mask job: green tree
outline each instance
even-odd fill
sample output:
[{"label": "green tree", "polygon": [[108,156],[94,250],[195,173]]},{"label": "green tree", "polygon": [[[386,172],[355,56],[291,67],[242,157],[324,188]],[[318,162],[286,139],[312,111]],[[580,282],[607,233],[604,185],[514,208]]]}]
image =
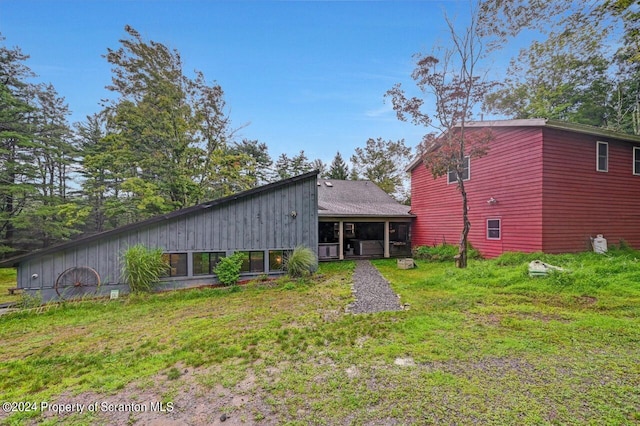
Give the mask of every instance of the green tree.
[{"label": "green tree", "polygon": [[122,177],[118,182],[117,200],[112,200],[108,207],[114,211],[124,212],[134,220],[196,204],[206,198],[214,198],[251,187],[255,181],[255,162],[252,157],[230,146],[234,133],[230,128],[230,121],[225,112],[224,94],[220,85],[207,83],[201,71],[192,78],[185,76],[180,54],[157,42],[146,42],[135,29],[125,26],[128,38],[120,40],[121,47],[115,50],[109,49],[105,57],[112,66],[112,83],[108,88],[119,96],[109,104],[106,111],[108,134],[105,152],[99,152],[99,158],[110,156],[115,160],[113,174]]},{"label": "green tree", "polygon": [[88,209],[82,206],[79,198],[71,195],[69,189],[70,173],[77,163],[76,158],[77,151],[72,142],[72,132],[67,120],[69,109],[63,98],[59,96],[51,84],[32,86],[34,107],[30,120],[31,127],[35,129],[31,154],[35,173],[33,179],[34,188],[37,190],[29,200],[23,213],[17,222],[15,227],[23,230],[23,244],[30,241],[37,246],[46,247],[52,244],[68,239],[79,231],[89,213]]},{"label": "green tree", "polygon": [[[640,9],[637,2],[626,0],[608,0],[601,2],[577,2],[570,0],[547,1],[537,0],[517,0],[506,2],[499,0],[482,0],[481,5],[481,27],[486,35],[495,36],[494,47],[499,47],[527,30],[537,31],[538,35],[529,47],[522,50],[517,60],[513,61],[509,69],[506,85],[487,97],[487,110],[516,118],[546,117],[599,126],[631,133],[638,133],[634,123],[640,115],[638,76],[638,63],[640,59]],[[610,46],[620,46],[617,50]]]},{"label": "green tree", "polygon": [[348,179],[349,175],[349,169],[347,165],[341,156],[340,152],[337,152],[330,166],[328,174],[327,173],[327,178],[333,179],[344,180]]},{"label": "green tree", "polygon": [[327,166],[322,159],[315,159],[310,163],[311,169],[312,170],[317,170],[318,172],[318,176],[321,178],[326,178],[327,176],[328,171]]},{"label": "green tree", "polygon": [[275,171],[277,179],[285,179],[305,173],[313,170],[313,166],[309,161],[303,149],[298,154],[293,157],[289,158],[286,153],[282,153],[278,158],[275,164]]},{"label": "green tree", "polygon": [[250,140],[244,139],[240,142],[234,144],[231,148],[231,153],[235,155],[246,154],[251,160],[251,166],[245,171],[250,180],[251,187],[259,186],[272,181],[272,174],[271,170],[273,165],[273,160],[269,154],[267,145],[256,140]]},{"label": "green tree", "polygon": [[85,230],[89,232],[102,232],[117,225],[112,222],[109,227],[106,211],[106,204],[109,199],[117,198],[116,192],[119,188],[117,176],[114,176],[113,166],[114,162],[106,145],[108,139],[104,137],[107,133],[107,121],[104,113],[98,113],[86,117],[86,122],[76,123],[75,133],[78,146],[81,166],[79,173],[83,176],[82,187],[82,192],[87,204],[91,209],[90,218]]},{"label": "green tree", "polygon": [[401,198],[399,194],[402,190],[403,185],[406,178],[405,168],[411,158],[411,148],[406,146],[404,140],[393,141],[380,138],[374,139],[368,139],[364,148],[357,147],[354,154],[351,158],[352,168],[352,177],[360,177],[373,182],[390,195]]},{"label": "green tree", "polygon": [[[455,177],[458,190],[461,196],[462,218],[462,227],[459,244],[457,266],[463,268],[467,266],[468,236],[471,225],[468,215],[468,195],[465,181],[468,171],[467,159],[485,155],[492,132],[468,132],[466,123],[473,118],[476,105],[484,98],[494,83],[480,79],[477,69],[482,57],[482,42],[478,29],[478,17],[475,11],[471,13],[471,23],[462,31],[458,31],[450,20],[445,16],[449,29],[450,45],[429,55],[416,55],[417,62],[412,77],[420,91],[420,97],[407,97],[400,83],[386,93],[392,99],[393,107],[401,121],[411,121],[415,124],[427,127],[435,127],[440,133],[429,132],[425,135],[420,147],[421,162],[430,170],[434,178],[452,173]],[[426,98],[435,106],[433,116],[422,110]]]},{"label": "green tree", "polygon": [[[24,210],[29,200],[36,192],[33,180],[36,174],[36,169],[33,163],[32,151],[35,145],[34,138],[34,130],[30,123],[31,116],[35,108],[29,104],[27,79],[34,76],[33,72],[24,64],[28,57],[18,48],[11,48],[1,45],[0,50],[0,258],[18,248],[16,233],[16,224]],[[0,36],[0,42],[4,42],[4,37]]]},{"label": "green tree", "polygon": [[512,61],[505,84],[498,90],[487,97],[486,110],[504,114],[516,118],[549,118],[605,127],[613,111],[609,101],[613,91],[613,82],[609,76],[609,62],[605,59],[602,33],[595,28],[586,28],[578,32],[552,34],[543,42],[533,42],[528,49],[523,50],[517,60]]}]

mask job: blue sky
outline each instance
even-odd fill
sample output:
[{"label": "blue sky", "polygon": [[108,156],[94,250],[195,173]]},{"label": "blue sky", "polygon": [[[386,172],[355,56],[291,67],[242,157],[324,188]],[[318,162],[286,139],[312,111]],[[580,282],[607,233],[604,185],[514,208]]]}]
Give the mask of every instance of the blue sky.
[{"label": "blue sky", "polygon": [[72,110],[71,122],[82,121],[85,116],[98,111],[100,99],[114,95],[103,88],[111,82],[110,66],[103,57],[108,48],[118,48],[126,24],[133,26],[147,40],[154,40],[180,51],[188,75],[195,69],[202,71],[209,81],[215,81],[223,87],[233,126],[249,125],[238,132],[241,138],[257,139],[267,144],[274,160],[282,151],[292,156],[303,148],[309,158],[330,162],[337,150],[348,157],[369,138],[404,139],[409,146],[416,146],[425,130],[397,120],[389,102],[384,103],[384,93],[396,83],[411,85],[412,55],[418,52],[430,52],[434,45],[447,40],[444,10],[463,26],[470,7],[469,1],[281,1],[166,1],[146,0],[114,1],[86,0],[82,1],[60,0],[54,1],[0,0],[0,30],[7,46],[18,46],[31,57],[27,63],[38,76],[37,81],[53,84]]}]

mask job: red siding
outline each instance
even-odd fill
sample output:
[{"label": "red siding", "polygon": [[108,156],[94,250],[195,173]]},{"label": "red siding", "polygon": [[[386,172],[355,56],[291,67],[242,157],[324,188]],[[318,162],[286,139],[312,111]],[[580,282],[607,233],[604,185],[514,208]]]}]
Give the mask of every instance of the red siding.
[{"label": "red siding", "polygon": [[[602,233],[610,243],[618,243],[622,238],[635,248],[640,248],[640,176],[633,175],[632,166],[633,144],[609,138],[599,137],[566,131],[544,128],[544,143],[543,244],[544,251],[554,253],[583,251],[589,249],[589,238]],[[608,172],[596,172],[596,141],[609,142],[609,161]]]},{"label": "red siding", "polygon": [[[486,156],[471,159],[471,179],[465,182],[469,200],[471,228],[468,241],[485,256],[492,257],[506,251],[538,251],[542,249],[542,132],[540,127],[497,127],[493,129],[494,139]],[[417,215],[412,236],[414,246],[438,244],[444,240],[449,243],[458,243],[462,226],[461,199],[455,184],[447,185],[446,176],[434,180],[429,172],[422,164],[412,170],[412,212]],[[503,237],[497,241],[486,239],[486,219],[501,219]],[[492,197],[499,201],[494,206],[486,202]]]}]

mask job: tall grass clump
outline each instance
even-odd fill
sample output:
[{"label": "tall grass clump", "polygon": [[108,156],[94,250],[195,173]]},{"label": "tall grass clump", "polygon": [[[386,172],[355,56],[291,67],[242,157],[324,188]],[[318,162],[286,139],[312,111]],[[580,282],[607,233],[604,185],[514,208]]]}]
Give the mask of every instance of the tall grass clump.
[{"label": "tall grass clump", "polygon": [[169,266],[163,257],[163,251],[159,248],[148,248],[141,244],[138,244],[127,249],[122,256],[122,278],[129,285],[131,292],[135,293],[146,292],[150,292],[159,281],[162,276],[167,273]]},{"label": "tall grass clump", "polygon": [[233,253],[233,255],[221,258],[214,271],[217,276],[220,283],[228,286],[237,284],[240,277],[240,271],[243,263],[244,255],[240,252]]},{"label": "tall grass clump", "polygon": [[304,277],[310,275],[317,270],[318,263],[316,255],[310,248],[303,246],[298,246],[285,258],[284,267],[289,277],[296,278]]},{"label": "tall grass clump", "polygon": [[[433,246],[422,246],[416,247],[413,251],[413,255],[415,258],[432,261],[455,261],[455,257],[459,252],[459,248],[457,245],[445,244],[444,243]],[[471,247],[468,248],[468,259],[476,259],[480,258],[479,252]]]}]

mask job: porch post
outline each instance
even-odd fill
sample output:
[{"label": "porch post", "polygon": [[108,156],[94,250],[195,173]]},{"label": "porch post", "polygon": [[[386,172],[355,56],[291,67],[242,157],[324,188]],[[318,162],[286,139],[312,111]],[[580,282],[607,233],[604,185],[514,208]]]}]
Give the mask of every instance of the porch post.
[{"label": "porch post", "polygon": [[344,259],[344,237],[343,239],[344,231],[344,224],[342,220],[340,220],[339,223],[339,259],[342,260]]},{"label": "porch post", "polygon": [[390,236],[389,238],[390,230],[390,224],[388,220],[385,220],[384,225],[384,258],[389,258],[390,256]]}]

